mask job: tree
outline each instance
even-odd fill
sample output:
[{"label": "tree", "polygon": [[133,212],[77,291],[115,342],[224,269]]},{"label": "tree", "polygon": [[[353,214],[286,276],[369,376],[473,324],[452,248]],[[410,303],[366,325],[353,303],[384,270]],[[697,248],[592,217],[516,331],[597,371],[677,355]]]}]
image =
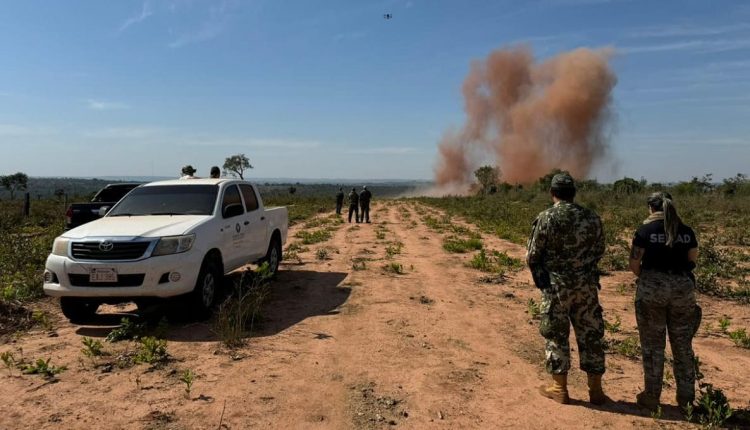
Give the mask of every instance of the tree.
[{"label": "tree", "polygon": [[18,172],[11,175],[4,176],[0,176],[0,183],[5,189],[9,191],[11,200],[13,200],[16,190],[26,190],[28,183],[28,176],[24,173]]},{"label": "tree", "polygon": [[54,195],[59,199],[63,199],[61,198],[65,196],[65,190],[62,188],[58,188],[54,190]]},{"label": "tree", "polygon": [[481,167],[474,172],[476,178],[481,187],[481,192],[484,194],[491,193],[493,188],[496,192],[500,176],[500,171],[498,168],[487,165]]},{"label": "tree", "polygon": [[554,168],[547,174],[539,178],[537,182],[537,187],[541,190],[547,192],[550,190],[553,177],[557,174],[563,173],[570,174],[568,171],[559,169],[560,168]]},{"label": "tree", "polygon": [[224,174],[229,174],[233,176],[239,176],[240,179],[244,179],[244,174],[245,170],[253,168],[245,154],[238,154],[226,158],[224,164],[223,163]]},{"label": "tree", "polygon": [[614,192],[618,194],[632,194],[642,192],[644,188],[644,184],[632,178],[625,177],[621,179],[614,182],[613,187]]},{"label": "tree", "polygon": [[747,187],[750,182],[747,175],[739,173],[735,177],[724,179],[723,183],[720,187],[724,195],[728,196],[732,196],[736,194],[741,190]]}]

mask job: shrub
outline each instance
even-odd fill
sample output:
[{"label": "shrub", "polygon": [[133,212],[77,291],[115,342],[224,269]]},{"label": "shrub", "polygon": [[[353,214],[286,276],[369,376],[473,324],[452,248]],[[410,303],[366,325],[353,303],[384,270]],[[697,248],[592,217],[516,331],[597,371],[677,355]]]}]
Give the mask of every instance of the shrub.
[{"label": "shrub", "polygon": [[102,343],[98,340],[95,340],[89,337],[83,337],[82,342],[83,346],[82,353],[93,360],[96,356],[97,357],[104,355]]},{"label": "shrub", "polygon": [[465,253],[474,250],[478,250],[482,249],[483,245],[481,240],[476,238],[461,239],[454,236],[450,236],[445,238],[443,242],[443,248],[447,251],[453,253]]},{"label": "shrub", "polygon": [[383,266],[383,270],[388,273],[391,273],[399,275],[404,274],[404,269],[402,264],[396,262],[392,262]]},{"label": "shrub", "polygon": [[140,339],[140,343],[138,349],[135,354],[134,359],[134,363],[140,363],[155,364],[166,361],[169,358],[166,350],[167,344],[166,340],[156,338],[151,336],[147,336]]},{"label": "shrub", "polygon": [[61,373],[67,369],[65,366],[56,366],[50,365],[51,358],[49,358],[46,360],[40,358],[35,362],[31,364],[26,364],[22,365],[21,369],[23,374],[37,374],[47,379],[53,379],[57,374]]},{"label": "shrub", "polygon": [[118,328],[114,329],[106,336],[105,340],[112,343],[124,340],[136,339],[145,332],[145,324],[138,324],[131,322],[129,318],[123,317]]},{"label": "shrub", "polygon": [[324,229],[320,230],[309,231],[303,230],[296,233],[295,237],[300,238],[303,245],[309,245],[327,241],[332,237],[331,231]]},{"label": "shrub", "polygon": [[241,346],[246,336],[251,335],[255,325],[260,316],[262,307],[270,291],[270,277],[267,264],[263,263],[255,272],[249,271],[244,272],[235,284],[231,295],[220,305],[213,323],[213,330],[219,337],[224,345],[230,348]]}]

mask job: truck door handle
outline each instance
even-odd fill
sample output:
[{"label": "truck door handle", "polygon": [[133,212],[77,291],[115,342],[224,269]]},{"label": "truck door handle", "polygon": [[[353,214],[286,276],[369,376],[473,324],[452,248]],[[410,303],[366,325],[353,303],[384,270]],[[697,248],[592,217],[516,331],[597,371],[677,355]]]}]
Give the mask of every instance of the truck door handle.
[{"label": "truck door handle", "polygon": [[244,221],[244,225],[248,225],[251,223],[248,221]]}]

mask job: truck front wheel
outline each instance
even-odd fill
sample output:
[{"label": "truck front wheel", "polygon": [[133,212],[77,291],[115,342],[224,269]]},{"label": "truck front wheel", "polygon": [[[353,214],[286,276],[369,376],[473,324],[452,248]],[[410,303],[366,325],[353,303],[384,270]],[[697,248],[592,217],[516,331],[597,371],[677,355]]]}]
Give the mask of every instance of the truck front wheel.
[{"label": "truck front wheel", "polygon": [[60,304],[63,315],[72,323],[83,323],[92,319],[96,313],[99,303],[84,299],[73,297],[61,297]]},{"label": "truck front wheel", "polygon": [[278,271],[280,263],[282,257],[281,244],[278,238],[274,237],[271,242],[268,250],[266,255],[262,261],[268,263],[268,267],[269,275],[272,277],[276,275]]},{"label": "truck front wheel", "polygon": [[192,311],[195,317],[199,319],[204,319],[209,317],[216,301],[223,275],[215,259],[209,257],[205,259],[201,267],[195,287],[189,298]]}]

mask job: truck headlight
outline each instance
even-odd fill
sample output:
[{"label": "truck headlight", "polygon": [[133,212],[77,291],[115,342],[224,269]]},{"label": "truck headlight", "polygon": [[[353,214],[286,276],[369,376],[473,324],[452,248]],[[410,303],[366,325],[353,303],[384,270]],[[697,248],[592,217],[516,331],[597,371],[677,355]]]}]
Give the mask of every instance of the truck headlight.
[{"label": "truck headlight", "polygon": [[196,234],[192,234],[188,235],[178,236],[161,237],[153,251],[152,256],[156,256],[174,254],[185,252],[192,248]]},{"label": "truck headlight", "polygon": [[67,256],[68,252],[69,239],[60,237],[57,237],[54,241],[52,249],[52,254],[60,256]]}]

